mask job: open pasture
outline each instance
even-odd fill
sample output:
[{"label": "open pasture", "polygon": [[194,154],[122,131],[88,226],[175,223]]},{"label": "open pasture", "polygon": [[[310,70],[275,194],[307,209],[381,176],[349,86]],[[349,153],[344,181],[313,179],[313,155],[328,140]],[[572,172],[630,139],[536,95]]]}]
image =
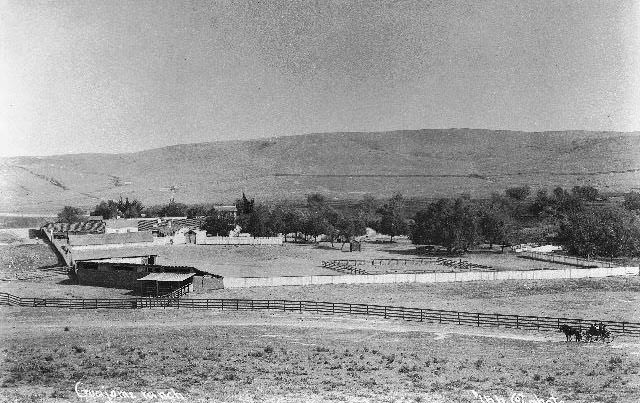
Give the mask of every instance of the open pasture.
[{"label": "open pasture", "polygon": [[574,402],[635,402],[639,394],[640,346],[629,340],[610,345],[565,343],[561,334],[552,333],[531,335],[523,332],[308,315],[237,312],[166,310],[120,311],[77,311],[19,308],[1,308],[7,324],[0,331],[3,346],[0,376],[0,399],[7,401],[58,401],[79,400],[74,391],[75,382],[82,381],[81,389],[131,392],[176,390],[190,401],[238,402],[273,401],[474,402],[473,392],[507,397],[515,393]]},{"label": "open pasture", "polygon": [[217,290],[206,290],[188,295],[194,298],[231,298],[308,300],[388,305],[474,312],[598,319],[606,320],[635,321],[640,317],[640,277],[611,278],[560,280],[519,280],[418,284],[376,284],[267,287],[241,288]]}]

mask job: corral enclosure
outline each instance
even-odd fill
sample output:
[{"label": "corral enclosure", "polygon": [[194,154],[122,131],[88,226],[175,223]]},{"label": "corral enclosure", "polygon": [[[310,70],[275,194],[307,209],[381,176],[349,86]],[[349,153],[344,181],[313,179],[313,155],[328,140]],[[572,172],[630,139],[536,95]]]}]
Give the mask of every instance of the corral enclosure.
[{"label": "corral enclosure", "polygon": [[[406,254],[414,247],[405,244],[379,245],[369,245],[361,252],[351,253],[329,248],[323,248],[311,245],[285,243],[281,245],[247,246],[195,245],[156,245],[145,247],[127,247],[116,250],[119,255],[140,255],[149,254],[158,255],[156,264],[175,266],[185,265],[226,277],[256,277],[334,275],[345,274],[322,267],[322,261],[338,259],[362,259],[370,261],[376,259],[412,259],[416,256]],[[497,270],[564,269],[566,265],[519,258],[512,254],[468,254],[459,258],[450,258],[456,262],[460,260],[479,265],[489,266]],[[390,272],[414,269],[429,269],[445,271],[453,271],[452,267],[435,263],[417,266],[409,264],[378,266],[376,270],[380,272]],[[90,252],[81,252],[84,259],[90,257]]]}]

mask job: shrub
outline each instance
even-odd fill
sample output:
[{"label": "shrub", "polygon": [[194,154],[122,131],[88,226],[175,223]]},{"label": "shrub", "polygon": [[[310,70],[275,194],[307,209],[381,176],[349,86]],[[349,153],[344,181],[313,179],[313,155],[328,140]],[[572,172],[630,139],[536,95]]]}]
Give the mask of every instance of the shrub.
[{"label": "shrub", "polygon": [[73,346],[72,349],[77,353],[82,353],[86,352],[86,349],[80,346]]}]

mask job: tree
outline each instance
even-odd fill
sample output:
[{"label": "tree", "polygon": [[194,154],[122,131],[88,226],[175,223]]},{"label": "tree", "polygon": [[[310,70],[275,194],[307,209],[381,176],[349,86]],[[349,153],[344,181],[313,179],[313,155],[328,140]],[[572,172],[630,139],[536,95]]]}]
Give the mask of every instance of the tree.
[{"label": "tree", "polygon": [[512,225],[511,218],[507,212],[497,207],[492,206],[479,213],[478,227],[479,231],[486,243],[487,241],[492,249],[493,244],[502,244],[500,245],[510,244]]},{"label": "tree", "polygon": [[209,211],[205,205],[199,204],[195,204],[197,205],[193,205],[189,206],[186,210],[186,214],[187,218],[195,218],[200,217],[207,216]]},{"label": "tree", "polygon": [[96,205],[94,210],[90,215],[97,216],[101,216],[105,219],[109,219],[116,218],[119,214],[118,206],[116,202],[112,200],[105,201],[101,201],[98,205]]},{"label": "tree", "polygon": [[286,234],[291,233],[295,233],[297,238],[297,234],[304,231],[304,226],[303,224],[305,220],[303,213],[291,207],[288,206],[283,208],[283,218],[285,230],[284,229],[286,242]]},{"label": "tree", "polygon": [[567,191],[560,187],[556,187],[553,192],[555,200],[557,215],[561,218],[567,215],[571,214],[575,214],[580,211],[584,208],[584,204],[582,199]]},{"label": "tree", "polygon": [[253,199],[249,200],[246,196],[244,192],[242,194],[242,198],[237,200],[236,201],[236,205],[237,211],[239,215],[248,215],[252,213],[254,208],[255,200]]},{"label": "tree", "polygon": [[252,210],[248,217],[246,225],[246,232],[250,233],[254,237],[263,237],[271,235],[269,231],[268,223],[269,217],[269,211],[265,206],[261,205],[253,206]]},{"label": "tree", "polygon": [[556,204],[554,198],[549,196],[546,189],[540,189],[537,193],[534,201],[529,207],[529,212],[534,215],[540,218],[552,217],[556,215]]},{"label": "tree", "polygon": [[144,208],[142,204],[137,200],[130,201],[127,197],[124,202],[121,197],[117,204],[118,211],[122,217],[127,218],[136,218],[140,217]]},{"label": "tree", "polygon": [[359,204],[358,208],[358,212],[364,221],[366,226],[376,229],[378,220],[378,215],[377,211],[381,208],[380,202],[376,200],[373,196],[367,194]]},{"label": "tree", "polygon": [[232,217],[227,214],[219,212],[214,209],[212,209],[207,212],[205,220],[201,227],[201,229],[205,230],[209,235],[224,236],[228,236],[230,231],[234,228],[234,221]]},{"label": "tree", "polygon": [[401,212],[403,205],[403,199],[400,194],[396,194],[386,203],[378,211],[381,217],[376,229],[382,233],[390,236],[392,242],[394,236],[405,235],[408,231],[408,226],[404,217]]},{"label": "tree", "polygon": [[287,229],[285,223],[285,213],[281,207],[276,207],[269,211],[267,223],[268,232],[273,235],[284,234],[286,243]]},{"label": "tree", "polygon": [[141,216],[144,208],[142,204],[137,200],[130,201],[127,197],[124,201],[121,197],[118,201],[110,200],[100,202],[95,208],[91,215],[101,216],[105,219],[111,219],[120,217],[125,218],[137,218]]},{"label": "tree", "polygon": [[161,207],[159,211],[159,215],[163,217],[179,217],[186,216],[187,210],[187,206],[181,203],[177,203],[172,200],[168,204]]},{"label": "tree", "polygon": [[522,201],[524,200],[530,195],[531,191],[530,187],[525,185],[525,186],[512,187],[507,189],[506,188],[505,194],[510,198],[515,200]]},{"label": "tree", "polygon": [[449,253],[459,250],[466,250],[476,241],[477,229],[477,225],[476,216],[471,204],[466,200],[459,198],[455,200],[447,199],[441,199],[436,202],[432,203],[424,210],[419,211],[414,218],[415,222],[412,233],[412,242],[415,244],[436,244],[446,247]]},{"label": "tree", "polygon": [[340,216],[336,224],[335,229],[338,237],[342,239],[344,247],[345,242],[346,243],[351,241],[354,237],[366,234],[366,227],[364,218],[359,214],[345,214]]},{"label": "tree", "polygon": [[64,206],[62,210],[57,215],[58,222],[72,223],[83,221],[84,210],[78,208],[70,206]]},{"label": "tree", "polygon": [[326,217],[324,217],[322,213],[317,211],[310,211],[306,216],[303,226],[304,230],[303,231],[304,234],[313,236],[315,241],[317,242],[317,237],[323,234],[329,233],[331,229],[330,224]]},{"label": "tree", "polygon": [[596,201],[598,198],[598,190],[591,186],[574,186],[571,192],[573,196],[581,200],[588,201]]},{"label": "tree", "polygon": [[614,258],[620,256],[638,256],[640,252],[640,222],[636,215],[620,208],[610,207],[594,207],[571,213],[561,222],[557,240],[572,254],[589,258],[599,256]]}]

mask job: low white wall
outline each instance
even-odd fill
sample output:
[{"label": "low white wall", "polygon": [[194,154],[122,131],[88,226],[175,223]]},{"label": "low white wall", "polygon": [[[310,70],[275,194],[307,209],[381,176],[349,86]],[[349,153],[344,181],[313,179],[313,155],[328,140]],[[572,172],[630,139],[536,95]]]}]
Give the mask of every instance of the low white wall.
[{"label": "low white wall", "polygon": [[554,279],[595,278],[614,276],[625,276],[640,275],[640,267],[617,267],[613,268],[594,268],[590,269],[574,268],[555,270],[532,270],[489,272],[452,272],[412,274],[388,274],[368,275],[304,276],[260,277],[223,277],[223,288],[236,288],[295,285],[352,284],[361,284],[424,283],[502,280],[514,279],[519,280],[529,279],[533,280]]},{"label": "low white wall", "polygon": [[133,243],[125,243],[109,244],[87,245],[76,245],[71,247],[72,251],[79,250],[99,250],[116,249],[130,247],[145,247],[152,246],[155,242],[137,242]]},{"label": "low white wall", "polygon": [[249,237],[218,237],[220,236],[205,237],[198,234],[196,237],[196,244],[203,245],[283,245],[283,238],[279,237],[255,237],[257,238]]}]

